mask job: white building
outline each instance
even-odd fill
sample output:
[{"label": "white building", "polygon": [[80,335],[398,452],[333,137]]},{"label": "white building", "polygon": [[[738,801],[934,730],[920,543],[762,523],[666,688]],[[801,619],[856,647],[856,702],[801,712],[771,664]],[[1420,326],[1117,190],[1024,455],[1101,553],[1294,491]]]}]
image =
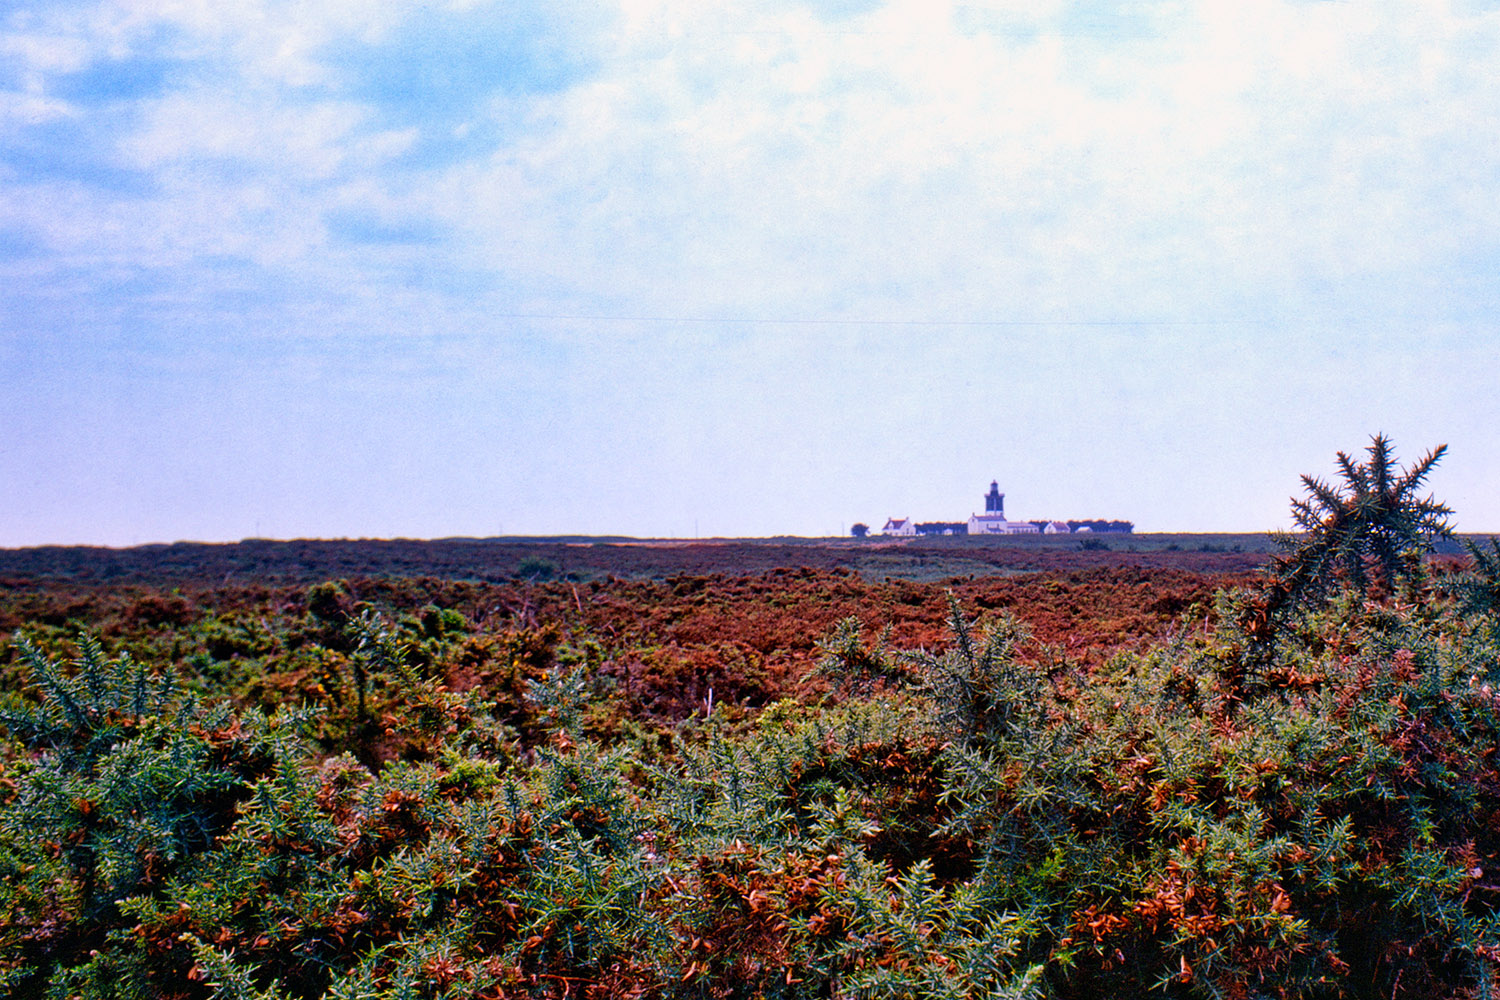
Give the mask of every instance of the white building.
[{"label": "white building", "polygon": [[916,532],[915,524],[911,518],[889,518],[882,531],[884,535],[907,536],[914,536]]}]

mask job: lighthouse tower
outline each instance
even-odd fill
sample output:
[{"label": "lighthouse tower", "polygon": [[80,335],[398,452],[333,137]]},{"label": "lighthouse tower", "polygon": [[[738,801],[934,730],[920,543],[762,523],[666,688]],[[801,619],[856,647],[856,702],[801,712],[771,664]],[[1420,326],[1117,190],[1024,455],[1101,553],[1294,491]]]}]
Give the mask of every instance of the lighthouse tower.
[{"label": "lighthouse tower", "polygon": [[997,517],[1004,520],[1004,494],[999,492],[997,480],[991,482],[989,492],[985,497],[985,516],[990,517]]}]

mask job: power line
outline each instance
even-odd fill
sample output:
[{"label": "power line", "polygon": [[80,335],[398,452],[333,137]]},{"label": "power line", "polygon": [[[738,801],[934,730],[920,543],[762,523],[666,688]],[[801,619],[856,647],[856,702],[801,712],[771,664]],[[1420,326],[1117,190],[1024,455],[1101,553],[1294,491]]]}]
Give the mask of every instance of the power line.
[{"label": "power line", "polygon": [[541,313],[503,313],[489,315],[493,319],[571,322],[749,325],[814,326],[959,327],[1199,327],[1268,324],[1271,320],[1257,319],[1153,320],[1002,320],[995,319],[973,320],[843,318],[797,318],[672,316]]}]

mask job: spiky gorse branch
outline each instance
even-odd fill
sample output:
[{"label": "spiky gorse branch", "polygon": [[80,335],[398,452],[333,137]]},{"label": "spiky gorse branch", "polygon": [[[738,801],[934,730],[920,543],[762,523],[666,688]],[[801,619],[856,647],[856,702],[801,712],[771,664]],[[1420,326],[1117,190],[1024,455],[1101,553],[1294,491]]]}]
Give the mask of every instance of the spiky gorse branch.
[{"label": "spiky gorse branch", "polygon": [[1464,544],[1472,562],[1471,570],[1458,580],[1453,588],[1465,612],[1476,614],[1500,614],[1500,539],[1491,537],[1489,541],[1490,551],[1471,541],[1465,540]]},{"label": "spiky gorse branch", "polygon": [[99,757],[133,734],[143,717],[159,715],[174,703],[178,679],[172,674],[155,674],[125,653],[112,661],[94,636],[82,636],[68,672],[24,636],[17,636],[14,641],[19,657],[28,665],[43,701],[35,707],[15,699],[0,709],[0,725],[34,750],[58,754],[68,766],[92,770]]},{"label": "spiky gorse branch", "polygon": [[1035,670],[1017,660],[1017,650],[1030,639],[1025,623],[1006,613],[981,630],[966,616],[954,593],[948,593],[948,626],[954,639],[951,647],[941,655],[919,653],[908,657],[916,668],[923,689],[933,699],[940,725],[966,742],[981,744],[1016,737],[1036,726],[1044,684]]},{"label": "spiky gorse branch", "polygon": [[818,643],[819,659],[814,674],[826,677],[844,694],[869,694],[881,683],[898,682],[905,678],[899,662],[889,647],[891,628],[887,624],[872,645],[866,641],[863,624],[857,617],[847,617],[835,623],[831,633]]},{"label": "spiky gorse branch", "polygon": [[1339,479],[1334,484],[1306,474],[1301,477],[1307,496],[1292,499],[1291,515],[1299,534],[1281,536],[1280,542],[1290,552],[1274,565],[1275,582],[1270,590],[1279,603],[1295,606],[1347,588],[1363,596],[1385,597],[1402,583],[1420,579],[1421,556],[1433,551],[1435,540],[1452,536],[1449,507],[1419,492],[1431,471],[1446,452],[1446,445],[1438,446],[1409,468],[1399,468],[1388,437],[1377,433],[1367,449],[1368,461],[1359,463],[1342,451],[1338,453]]}]

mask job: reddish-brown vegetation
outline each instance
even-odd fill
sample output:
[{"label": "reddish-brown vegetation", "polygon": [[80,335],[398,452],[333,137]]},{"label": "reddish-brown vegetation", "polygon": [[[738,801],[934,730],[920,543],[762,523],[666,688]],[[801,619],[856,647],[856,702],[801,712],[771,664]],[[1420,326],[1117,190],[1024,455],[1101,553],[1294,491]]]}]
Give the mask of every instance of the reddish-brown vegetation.
[{"label": "reddish-brown vegetation", "polygon": [[439,665],[453,690],[478,688],[502,705],[522,706],[525,684],[545,671],[557,643],[590,639],[602,647],[600,673],[613,680],[631,715],[662,721],[680,719],[716,700],[723,705],[752,707],[821,690],[821,682],[810,678],[819,640],[841,619],[855,617],[874,633],[889,627],[894,646],[939,648],[949,640],[944,623],[949,591],[978,615],[1010,613],[1030,627],[1034,640],[1028,653],[1087,668],[1176,626],[1191,607],[1206,608],[1215,589],[1244,578],[1124,565],[925,582],[901,579],[870,581],[849,570],[794,567],[749,574],[676,575],[662,580],[616,578],[492,583],[436,578],[356,577],[327,588],[252,583],[161,587],[12,582],[0,590],[0,631],[50,626],[62,635],[84,629],[119,647],[175,664],[189,676],[241,672],[240,695],[265,707],[282,702],[316,701],[336,663],[304,654],[313,647],[337,652],[344,643],[342,620],[359,604],[418,621],[426,608],[449,608],[462,614],[474,632]]}]

